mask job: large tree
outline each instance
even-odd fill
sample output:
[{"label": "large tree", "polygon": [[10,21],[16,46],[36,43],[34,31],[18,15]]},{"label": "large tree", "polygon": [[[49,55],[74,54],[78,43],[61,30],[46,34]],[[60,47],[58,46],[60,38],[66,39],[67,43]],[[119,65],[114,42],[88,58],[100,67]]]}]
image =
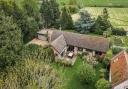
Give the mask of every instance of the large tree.
[{"label": "large tree", "polygon": [[103,32],[109,30],[107,29],[111,29],[112,26],[108,18],[109,18],[109,16],[108,12],[106,8],[104,8],[102,14],[103,15],[99,15],[95,23],[96,30],[94,31],[98,34],[103,35]]},{"label": "large tree", "polygon": [[57,0],[43,0],[42,3],[40,10],[40,11],[42,15],[42,17],[44,21],[44,26],[45,28],[54,27],[59,27],[58,23],[60,16],[59,6],[57,2],[55,1]]},{"label": "large tree", "polygon": [[20,28],[17,26],[18,25],[14,23],[11,17],[6,16],[2,13],[0,13],[0,69],[4,70],[4,68],[5,70],[7,66],[11,66],[15,65],[15,62],[18,61],[18,53],[22,46],[22,37]]},{"label": "large tree", "polygon": [[[15,1],[2,1],[4,0],[0,1],[0,11],[3,11],[4,12],[6,16],[10,16],[14,19],[13,20],[18,26],[21,30],[22,32],[24,42],[27,42],[33,38],[36,33],[37,30],[38,32],[38,23],[34,17],[30,16],[28,16],[30,15],[25,13],[30,9],[25,9],[25,11],[19,7]],[[27,3],[26,6],[28,5],[29,6]]]},{"label": "large tree", "polygon": [[42,24],[39,23],[42,21],[41,15],[39,11],[39,6],[37,1],[35,0],[23,0],[23,3],[22,1],[24,11],[28,16],[34,18],[37,23],[38,23],[38,24],[40,28]]},{"label": "large tree", "polygon": [[65,6],[62,8],[61,18],[60,21],[62,29],[72,29],[73,27],[73,21],[71,16],[69,12]]},{"label": "large tree", "polygon": [[79,13],[80,14],[80,18],[75,24],[75,26],[78,32],[79,31],[80,33],[84,33],[89,32],[91,31],[94,24],[94,21],[91,16],[88,12],[87,10],[83,9],[81,9]]}]

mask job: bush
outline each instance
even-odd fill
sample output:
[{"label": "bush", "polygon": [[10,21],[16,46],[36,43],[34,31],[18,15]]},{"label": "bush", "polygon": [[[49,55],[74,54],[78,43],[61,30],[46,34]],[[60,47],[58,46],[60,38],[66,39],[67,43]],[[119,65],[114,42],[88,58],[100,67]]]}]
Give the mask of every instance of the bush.
[{"label": "bush", "polygon": [[25,46],[22,51],[21,53],[23,58],[35,59],[39,60],[43,60],[45,62],[54,62],[55,60],[54,52],[52,48],[48,47],[44,47],[32,44]]},{"label": "bush", "polygon": [[79,73],[80,81],[86,83],[86,84],[90,84],[94,82],[95,81],[95,77],[96,77],[95,71],[92,66],[86,63],[82,65],[81,65]]},{"label": "bush", "polygon": [[122,49],[117,47],[112,47],[112,51],[114,55],[115,54],[119,53]]},{"label": "bush", "polygon": [[3,77],[1,74],[0,77],[0,81],[2,78],[2,84],[0,84],[0,89],[34,89],[32,88],[39,89],[44,89],[48,86],[52,88],[49,89],[62,89],[61,86],[61,78],[58,72],[49,66],[45,64],[40,62],[41,61],[37,61],[29,59],[24,59],[24,61],[25,62],[19,63],[23,65],[16,64],[18,65],[14,67],[16,68],[9,68],[9,71],[6,76],[4,73]]},{"label": "bush", "polygon": [[112,89],[110,87],[110,83],[106,80],[103,78],[99,80],[98,80],[95,86],[96,86],[96,89]]},{"label": "bush", "polygon": [[126,31],[122,28],[113,28],[112,31],[113,36],[114,35],[125,36],[126,36]]},{"label": "bush", "polygon": [[69,67],[72,66],[72,63],[69,61],[62,59],[56,59],[56,63]]}]

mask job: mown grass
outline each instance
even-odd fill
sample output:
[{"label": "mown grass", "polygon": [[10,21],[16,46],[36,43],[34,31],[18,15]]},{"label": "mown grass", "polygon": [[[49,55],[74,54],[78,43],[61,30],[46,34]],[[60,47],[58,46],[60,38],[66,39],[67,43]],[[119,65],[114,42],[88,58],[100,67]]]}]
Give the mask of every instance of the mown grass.
[{"label": "mown grass", "polygon": [[[91,6],[95,7],[93,6],[97,6],[100,7],[98,6],[102,7],[104,6],[111,7],[128,7],[128,0],[76,0],[79,5],[84,6],[89,6],[89,7]],[[67,3],[70,1],[68,0],[57,0],[61,5],[62,2]]]},{"label": "mown grass", "polygon": [[[52,63],[53,68],[57,69],[58,71],[59,73],[60,71],[62,78],[63,76],[64,81],[63,79],[64,89],[95,89],[95,84],[96,83],[87,85],[82,83],[81,82],[79,78],[80,77],[79,74],[80,66],[82,65],[83,61],[81,58],[77,58],[76,63],[71,67],[66,67],[60,64],[55,64],[57,63],[53,64]],[[100,65],[99,63],[96,68],[96,79],[97,81],[100,77],[100,71],[99,71],[102,67],[101,63]]]}]

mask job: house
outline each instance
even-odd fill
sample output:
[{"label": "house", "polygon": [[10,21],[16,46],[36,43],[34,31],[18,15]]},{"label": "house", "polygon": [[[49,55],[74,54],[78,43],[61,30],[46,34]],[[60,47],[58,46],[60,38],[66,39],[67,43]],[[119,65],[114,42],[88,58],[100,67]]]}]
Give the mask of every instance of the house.
[{"label": "house", "polygon": [[[61,31],[53,29],[44,29],[38,32],[37,33],[38,36],[36,37],[40,40],[44,41],[48,41],[51,46],[54,50],[55,54],[61,57],[65,56],[67,52],[73,52],[73,55],[76,55],[79,51],[83,52],[84,51],[89,51],[93,53],[94,54],[102,55],[106,53],[106,52],[109,48],[110,44],[108,40],[109,39],[107,39],[103,37],[93,36],[80,34],[76,33]],[[70,54],[71,56],[71,53]]]},{"label": "house", "polygon": [[111,64],[110,69],[110,81],[112,84],[112,89],[128,89],[128,55],[125,51],[121,51],[121,52],[112,58],[111,61],[110,66]]}]

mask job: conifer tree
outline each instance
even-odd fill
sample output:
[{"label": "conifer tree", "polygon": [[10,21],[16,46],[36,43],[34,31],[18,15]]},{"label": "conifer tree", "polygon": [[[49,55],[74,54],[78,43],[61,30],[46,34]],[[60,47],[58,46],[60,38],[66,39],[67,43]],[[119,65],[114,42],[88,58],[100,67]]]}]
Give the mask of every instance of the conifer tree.
[{"label": "conifer tree", "polygon": [[57,24],[59,20],[60,16],[59,6],[57,2],[55,1],[57,0],[43,0],[42,3],[40,10],[41,13],[44,21],[44,27],[47,28],[54,27],[58,27],[58,24]]},{"label": "conifer tree", "polygon": [[62,8],[61,19],[60,20],[62,29],[72,29],[73,25],[73,21],[71,16],[69,12],[65,6]]}]

